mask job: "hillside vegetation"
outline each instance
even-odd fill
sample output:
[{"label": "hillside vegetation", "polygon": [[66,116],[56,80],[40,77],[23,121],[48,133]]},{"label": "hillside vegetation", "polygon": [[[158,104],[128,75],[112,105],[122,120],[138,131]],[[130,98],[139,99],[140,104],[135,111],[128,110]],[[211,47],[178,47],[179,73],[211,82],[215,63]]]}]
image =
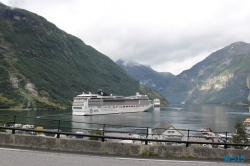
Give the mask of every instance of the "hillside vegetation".
[{"label": "hillside vegetation", "polygon": [[[75,95],[84,92],[96,92],[99,88],[110,93],[120,95],[132,95],[138,92],[145,94],[144,88],[141,87],[138,81],[131,77],[108,57],[99,52],[76,37],[69,34],[59,29],[53,24],[49,22],[45,19],[33,13],[20,9],[12,9],[0,3],[0,94],[0,108],[4,109],[9,108],[38,108],[47,109],[64,108],[70,106]],[[147,94],[153,99],[155,94]]]},{"label": "hillside vegetation", "polygon": [[171,82],[168,87],[165,88],[164,93],[170,95],[166,98],[174,102],[179,102],[183,101],[187,103],[193,103],[234,104],[247,104],[248,102],[247,97],[249,93],[246,83],[246,79],[250,76],[250,70],[249,66],[250,62],[250,44],[242,42],[237,42],[229,45],[209,55],[207,58],[195,65],[190,69],[185,71],[180,74],[173,80]]},{"label": "hillside vegetation", "polygon": [[247,98],[249,94],[249,90],[246,84],[246,80],[250,75],[250,44],[243,42],[235,42],[211,54],[205,59],[195,65],[191,68],[175,76],[168,73],[159,73],[147,66],[120,60],[116,62],[119,65],[129,74],[146,86],[159,92],[171,103],[178,103],[205,104],[248,104],[249,102]]}]

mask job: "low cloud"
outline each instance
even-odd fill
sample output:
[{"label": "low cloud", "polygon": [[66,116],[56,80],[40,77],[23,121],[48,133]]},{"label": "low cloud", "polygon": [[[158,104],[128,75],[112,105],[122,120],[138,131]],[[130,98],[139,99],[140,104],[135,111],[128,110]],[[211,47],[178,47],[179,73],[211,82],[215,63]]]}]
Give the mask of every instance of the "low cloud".
[{"label": "low cloud", "polygon": [[250,28],[250,1],[238,0],[223,0],[219,1],[211,0],[191,0],[187,1],[179,0],[171,1],[173,0],[132,0],[109,0],[105,1],[99,0],[73,0],[69,1],[63,0],[55,0],[51,1],[47,0],[40,1],[20,0],[2,0],[2,2],[9,6],[23,8],[32,12],[39,14],[65,31],[80,38],[87,44],[92,46],[115,61],[119,59],[129,59],[147,65],[160,72],[171,72],[174,74],[178,74],[184,70],[188,69],[205,58],[213,52],[234,42],[242,41],[246,42],[250,42],[250,33],[248,32]]}]

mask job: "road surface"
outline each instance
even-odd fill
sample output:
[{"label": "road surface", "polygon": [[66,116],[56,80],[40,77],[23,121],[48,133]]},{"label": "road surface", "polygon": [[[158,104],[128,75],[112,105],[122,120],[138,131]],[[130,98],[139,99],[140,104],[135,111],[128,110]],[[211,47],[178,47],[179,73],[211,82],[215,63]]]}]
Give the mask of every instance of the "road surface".
[{"label": "road surface", "polygon": [[241,165],[250,164],[248,163],[237,162],[231,163],[233,162],[215,161],[193,161],[189,160],[159,159],[134,158],[128,157],[122,157],[103,155],[94,155],[74,153],[67,153],[47,151],[30,150],[11,148],[0,147],[0,166],[83,166],[81,165],[88,166],[201,166],[199,165],[206,166],[218,166]]}]

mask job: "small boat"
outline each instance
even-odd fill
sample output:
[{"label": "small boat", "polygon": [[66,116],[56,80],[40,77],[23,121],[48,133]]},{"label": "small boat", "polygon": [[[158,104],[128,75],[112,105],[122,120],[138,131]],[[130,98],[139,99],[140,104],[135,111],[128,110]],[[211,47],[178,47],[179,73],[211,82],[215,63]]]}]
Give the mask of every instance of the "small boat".
[{"label": "small boat", "polygon": [[33,129],[34,129],[34,125],[26,124],[27,125],[23,125],[22,128]]},{"label": "small boat", "polygon": [[227,135],[223,133],[219,133],[218,136],[221,138],[231,138],[232,137],[231,133],[227,133]]},{"label": "small boat", "polygon": [[205,127],[201,129],[200,128],[200,132],[204,133],[208,132],[212,132],[212,129],[210,128]]},{"label": "small boat", "polygon": [[157,98],[153,100],[154,107],[160,107],[160,100]]},{"label": "small boat", "polygon": [[250,118],[246,118],[243,123],[245,125],[246,129],[246,132],[249,136],[250,134]]}]

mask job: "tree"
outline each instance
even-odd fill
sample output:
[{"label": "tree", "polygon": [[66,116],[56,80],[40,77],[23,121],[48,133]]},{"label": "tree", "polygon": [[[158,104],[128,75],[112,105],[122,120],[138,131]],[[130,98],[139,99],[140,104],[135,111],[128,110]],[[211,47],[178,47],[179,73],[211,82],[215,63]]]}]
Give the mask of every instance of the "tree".
[{"label": "tree", "polygon": [[[88,133],[92,135],[98,135],[102,136],[103,134],[103,130],[99,129],[95,130],[90,130]],[[90,137],[89,140],[103,140],[101,138],[95,137]]]},{"label": "tree", "polygon": [[[236,134],[232,136],[232,142],[235,143],[240,143],[247,144],[248,142],[248,137],[246,131],[246,127],[243,123],[239,122],[238,123],[237,122],[235,126],[236,132]],[[234,148],[243,148],[242,146],[238,147],[238,146]]]}]

